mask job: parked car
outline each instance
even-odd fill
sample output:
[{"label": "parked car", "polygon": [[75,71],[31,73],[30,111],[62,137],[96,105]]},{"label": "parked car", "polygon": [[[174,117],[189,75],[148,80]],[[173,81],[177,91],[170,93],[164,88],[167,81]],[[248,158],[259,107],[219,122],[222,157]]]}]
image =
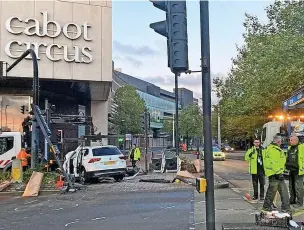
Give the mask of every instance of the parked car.
[{"label": "parked car", "polygon": [[235,149],[228,145],[229,144],[225,144],[221,146],[223,147],[221,148],[223,152],[231,152],[229,153],[234,152]]},{"label": "parked car", "polygon": [[67,173],[75,176],[75,179],[79,179],[81,183],[85,183],[95,178],[106,177],[112,177],[117,181],[121,181],[126,175],[126,158],[116,146],[107,145],[109,146],[96,146],[92,147],[88,146],[83,147],[79,146],[75,151],[70,152],[65,156],[65,160],[63,165],[64,169]]},{"label": "parked car", "polygon": [[[225,161],[226,157],[226,154],[219,149],[218,147],[214,146],[213,147],[213,160],[220,160]],[[204,159],[204,151],[201,151],[202,158],[200,159]]]}]

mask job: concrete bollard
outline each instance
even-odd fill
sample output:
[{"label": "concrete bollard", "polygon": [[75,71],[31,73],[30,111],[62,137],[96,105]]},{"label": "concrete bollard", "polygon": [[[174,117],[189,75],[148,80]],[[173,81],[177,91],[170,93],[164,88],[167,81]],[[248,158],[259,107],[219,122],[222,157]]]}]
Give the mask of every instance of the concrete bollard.
[{"label": "concrete bollard", "polygon": [[12,163],[12,169],[11,173],[12,179],[13,182],[22,183],[23,179],[23,170],[22,166],[21,161],[20,159],[14,159]]}]

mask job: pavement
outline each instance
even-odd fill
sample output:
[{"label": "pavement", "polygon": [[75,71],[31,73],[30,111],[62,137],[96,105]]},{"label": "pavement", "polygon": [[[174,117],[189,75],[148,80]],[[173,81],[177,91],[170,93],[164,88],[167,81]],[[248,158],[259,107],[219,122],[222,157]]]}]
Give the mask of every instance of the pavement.
[{"label": "pavement", "polygon": [[[215,218],[216,225],[216,229],[222,229],[222,224],[227,223],[255,223],[254,215],[252,213],[256,212],[256,208],[247,202],[246,202],[235,192],[232,189],[228,188],[224,189],[215,190],[215,212],[216,220]],[[194,205],[195,209],[194,214],[195,212],[195,223],[193,229],[206,230],[206,209],[205,194],[200,194],[195,191],[195,203]]]}]

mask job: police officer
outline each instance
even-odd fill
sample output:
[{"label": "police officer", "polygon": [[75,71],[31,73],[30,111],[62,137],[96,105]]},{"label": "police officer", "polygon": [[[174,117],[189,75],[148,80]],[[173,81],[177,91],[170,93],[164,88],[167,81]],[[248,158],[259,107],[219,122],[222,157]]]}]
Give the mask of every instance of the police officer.
[{"label": "police officer", "polygon": [[140,161],[141,155],[140,149],[135,145],[137,144],[133,144],[133,146],[129,153],[129,158],[132,162],[132,167],[135,168],[136,166],[136,162],[139,161]]},{"label": "police officer", "polygon": [[256,138],[253,143],[255,145],[247,151],[245,155],[245,160],[250,162],[249,163],[249,172],[252,176],[253,187],[254,193],[253,200],[257,200],[258,198],[258,186],[260,182],[260,200],[264,200],[264,195],[265,177],[264,166],[263,164],[265,152],[263,148],[260,144],[260,140]]},{"label": "police officer", "polygon": [[290,213],[291,212],[289,199],[288,190],[284,180],[283,172],[285,171],[286,156],[283,150],[281,149],[282,137],[278,135],[275,135],[271,144],[266,148],[264,162],[264,168],[266,176],[269,178],[269,186],[267,190],[265,200],[263,206],[263,211],[272,211],[272,206],[277,190],[279,193],[281,198],[282,206],[281,205],[282,212]]},{"label": "police officer", "polygon": [[290,171],[289,174],[289,184],[290,198],[290,202],[293,206],[295,209],[302,208],[303,206],[303,202],[304,188],[303,184],[304,164],[304,146],[303,144],[299,144],[299,140],[297,136],[293,134],[293,135],[290,136],[290,141],[289,146],[287,152],[287,156],[286,169]]}]

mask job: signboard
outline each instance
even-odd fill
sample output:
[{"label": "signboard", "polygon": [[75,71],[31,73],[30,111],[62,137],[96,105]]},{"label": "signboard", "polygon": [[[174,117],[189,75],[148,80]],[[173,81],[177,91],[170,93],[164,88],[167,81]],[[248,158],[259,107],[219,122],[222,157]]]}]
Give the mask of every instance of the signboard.
[{"label": "signboard", "polygon": [[299,104],[303,102],[304,102],[304,91],[302,91],[298,93],[287,100],[283,102],[283,107],[284,109],[288,109],[288,107],[291,107]]},{"label": "signboard", "polygon": [[[11,58],[18,59],[19,55],[14,55],[12,51],[18,51],[33,48],[39,61],[41,53],[45,53],[46,57],[51,61],[56,62],[62,60],[67,62],[84,63],[92,63],[93,57],[91,53],[92,49],[88,46],[82,47],[75,45],[73,47],[69,47],[65,44],[61,44],[55,43],[56,38],[62,35],[69,40],[73,40],[82,39],[89,42],[93,39],[89,36],[89,32],[92,26],[85,22],[83,24],[69,23],[60,25],[57,21],[48,20],[48,15],[47,11],[41,11],[42,18],[42,22],[35,18],[28,18],[24,19],[16,16],[11,17],[6,20],[5,25],[6,31],[16,36],[16,40],[12,40],[7,43],[5,47],[5,54]],[[52,38],[54,39],[54,43],[51,43],[22,41],[18,40],[18,35],[45,37]],[[50,29],[52,25],[53,29]]]},{"label": "signboard", "polygon": [[132,139],[132,134],[126,134],[125,139],[127,141],[131,141]]}]

